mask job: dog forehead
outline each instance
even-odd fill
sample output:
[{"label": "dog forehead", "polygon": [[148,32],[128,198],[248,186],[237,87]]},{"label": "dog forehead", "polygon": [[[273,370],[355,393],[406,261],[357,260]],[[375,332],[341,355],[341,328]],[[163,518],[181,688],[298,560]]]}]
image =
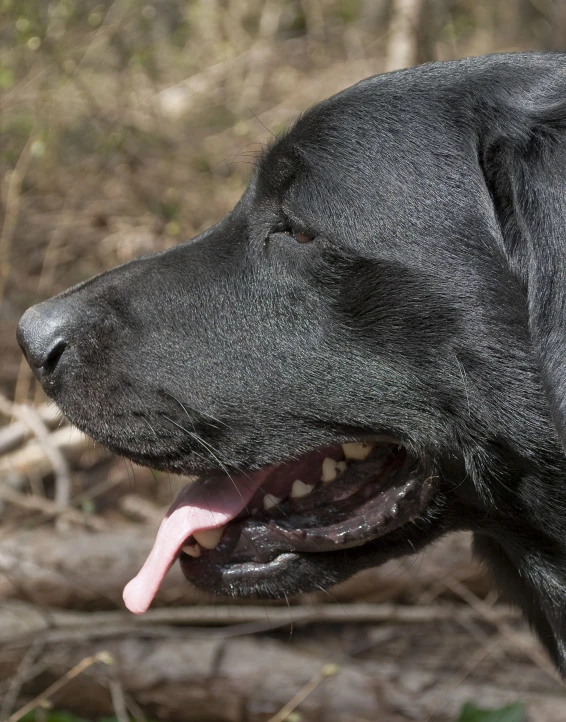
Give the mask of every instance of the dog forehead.
[{"label": "dog forehead", "polygon": [[390,124],[392,118],[379,118],[379,104],[386,110],[387,103],[376,104],[378,91],[369,92],[371,87],[360,83],[311,107],[303,112],[284,134],[274,139],[261,156],[260,171],[268,171],[272,178],[283,183],[289,180],[303,165],[317,165],[340,156],[345,151],[351,153],[352,148],[372,145],[380,135],[380,128]]},{"label": "dog forehead", "polygon": [[430,175],[442,176],[446,160],[463,154],[461,139],[450,118],[451,110],[427,88],[415,84],[416,94],[406,93],[404,87],[392,81],[385,85],[376,79],[368,79],[314,106],[301,115],[286,133],[274,141],[264,154],[259,167],[259,186],[270,190],[287,189],[294,180],[323,182],[326,189],[334,188],[342,194],[348,186],[360,198],[366,198],[369,184],[374,192],[382,190],[382,200],[386,200],[395,186],[401,194],[409,179],[411,185],[418,185],[421,180]]}]

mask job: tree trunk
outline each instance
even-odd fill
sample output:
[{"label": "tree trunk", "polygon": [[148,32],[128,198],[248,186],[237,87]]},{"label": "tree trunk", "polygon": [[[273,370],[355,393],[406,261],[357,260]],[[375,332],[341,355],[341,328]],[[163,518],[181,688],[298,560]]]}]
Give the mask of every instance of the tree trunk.
[{"label": "tree trunk", "polygon": [[417,62],[418,52],[417,32],[422,18],[422,12],[424,0],[393,0],[392,6],[388,41],[386,45],[385,70],[389,71],[409,67]]}]

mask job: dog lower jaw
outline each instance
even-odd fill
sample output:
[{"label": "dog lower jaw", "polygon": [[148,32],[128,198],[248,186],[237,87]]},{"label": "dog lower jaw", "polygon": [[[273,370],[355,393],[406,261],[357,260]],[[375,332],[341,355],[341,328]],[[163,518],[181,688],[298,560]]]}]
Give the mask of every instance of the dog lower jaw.
[{"label": "dog lower jaw", "polygon": [[[293,577],[293,570],[300,562],[302,555],[294,553],[282,553],[270,562],[250,562],[221,565],[208,562],[197,566],[193,565],[191,557],[180,555],[180,567],[187,580],[204,591],[228,597],[238,598],[275,599],[282,598],[287,593],[292,594],[298,591],[310,591],[310,589],[297,588],[296,583],[302,583],[298,574],[294,584],[289,584],[289,576]],[[286,591],[292,586],[294,591]]]},{"label": "dog lower jaw", "polygon": [[427,546],[454,529],[437,520],[434,513],[429,516],[425,513],[424,517],[419,517],[415,524],[400,528],[381,538],[358,547],[349,549],[347,556],[341,551],[314,554],[304,553],[282,553],[269,563],[252,562],[222,565],[209,563],[196,565],[185,554],[180,557],[180,567],[187,580],[194,586],[209,594],[234,599],[279,600],[298,594],[324,591],[346,580],[364,569],[379,566],[394,559],[419,553]]}]

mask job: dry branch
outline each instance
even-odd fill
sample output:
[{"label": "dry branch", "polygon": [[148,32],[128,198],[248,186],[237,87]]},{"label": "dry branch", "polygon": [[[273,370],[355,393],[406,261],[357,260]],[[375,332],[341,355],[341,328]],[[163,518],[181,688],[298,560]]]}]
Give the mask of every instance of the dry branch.
[{"label": "dry branch", "polygon": [[[10,451],[28,439],[31,434],[31,431],[28,425],[22,421],[16,420],[4,427],[0,428],[0,455]],[[55,426],[61,419],[61,415],[58,409],[52,404],[45,404],[37,408],[36,411],[42,421],[46,426],[51,427]]]},{"label": "dry branch", "polygon": [[[3,474],[15,471],[25,474],[33,473],[44,476],[52,471],[52,465],[43,445],[33,438],[22,447],[10,453],[0,456],[0,481]],[[73,461],[92,445],[92,441],[84,434],[74,427],[64,426],[49,434],[49,444],[67,459]]]},{"label": "dry branch", "polygon": [[20,211],[22,184],[28,170],[32,157],[31,148],[35,130],[34,125],[14,168],[7,178],[7,189],[5,206],[3,210],[4,219],[0,236],[0,302],[3,298],[6,283],[10,269],[10,250],[17,226],[17,222]]},{"label": "dry branch", "polygon": [[[145,635],[149,629],[151,636],[158,636],[160,627],[164,636],[169,636],[170,627],[231,627],[228,634],[221,632],[218,636],[224,637],[247,633],[252,625],[255,632],[291,625],[306,625],[320,623],[337,625],[348,624],[427,624],[449,620],[460,623],[473,619],[485,619],[485,614],[469,606],[453,604],[439,604],[432,606],[352,603],[347,605],[328,604],[300,605],[285,607],[267,607],[263,605],[198,605],[176,608],[154,609],[139,617],[122,611],[94,612],[79,612],[40,608],[25,602],[5,602],[0,609],[0,643],[10,646],[28,644],[41,634],[47,643],[93,640],[116,637]],[[490,610],[488,619],[493,624],[521,619],[519,611],[502,606],[496,606]],[[198,638],[211,633],[200,630],[189,635]]]}]

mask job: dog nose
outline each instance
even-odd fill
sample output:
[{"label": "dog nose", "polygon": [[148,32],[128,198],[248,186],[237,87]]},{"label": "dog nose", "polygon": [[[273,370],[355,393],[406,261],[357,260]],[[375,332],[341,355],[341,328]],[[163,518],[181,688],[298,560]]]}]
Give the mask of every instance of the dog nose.
[{"label": "dog nose", "polygon": [[30,308],[23,315],[19,323],[17,331],[17,340],[29,364],[36,375],[40,378],[46,378],[55,371],[68,347],[73,321],[70,308],[68,304],[52,301],[47,301]]}]

